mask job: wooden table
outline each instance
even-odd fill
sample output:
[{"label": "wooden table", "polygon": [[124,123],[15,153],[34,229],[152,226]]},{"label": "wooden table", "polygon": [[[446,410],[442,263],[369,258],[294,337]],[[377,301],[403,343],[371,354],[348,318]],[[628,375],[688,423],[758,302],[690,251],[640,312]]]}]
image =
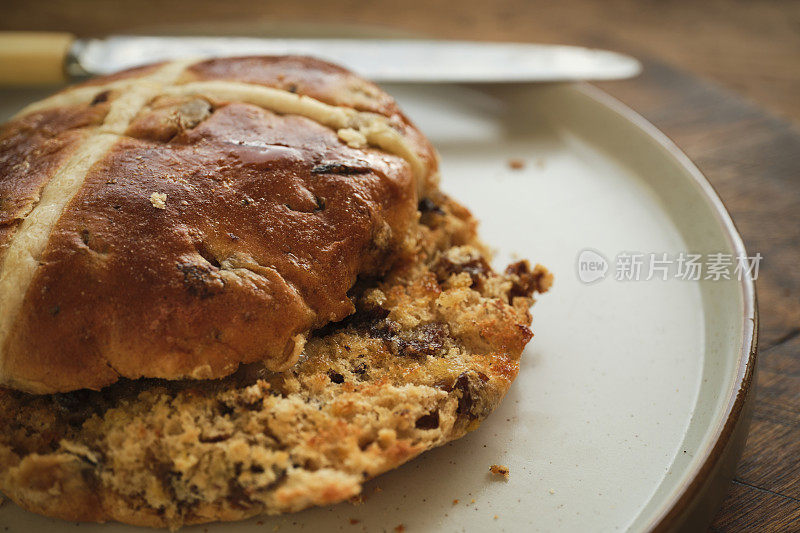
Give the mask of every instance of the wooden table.
[{"label": "wooden table", "polygon": [[737,224],[751,253],[759,252],[765,257],[757,285],[761,320],[758,386],[754,419],[746,449],[727,498],[712,525],[713,531],[783,531],[800,529],[800,274],[800,130],[792,120],[800,122],[800,2],[749,1],[659,2],[569,0],[565,2],[463,0],[459,2],[354,0],[334,4],[323,1],[250,3],[244,0],[173,2],[150,0],[111,5],[102,0],[50,2],[46,5],[16,0],[5,0],[0,29],[68,30],[81,35],[100,35],[114,32],[197,31],[280,35],[287,22],[324,22],[328,34],[349,33],[354,26],[447,38],[557,42],[608,47],[633,54],[644,61],[645,74],[634,80],[598,84],[605,90],[628,104],[666,133],[694,160],[718,191]]}]

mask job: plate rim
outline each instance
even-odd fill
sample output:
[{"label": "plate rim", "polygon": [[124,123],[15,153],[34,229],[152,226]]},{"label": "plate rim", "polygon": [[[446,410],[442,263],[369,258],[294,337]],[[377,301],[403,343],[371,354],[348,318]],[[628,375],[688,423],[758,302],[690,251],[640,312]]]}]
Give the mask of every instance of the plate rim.
[{"label": "plate rim", "polygon": [[[701,458],[683,479],[674,493],[645,526],[645,530],[657,532],[674,530],[690,518],[693,503],[704,495],[704,489],[724,459],[732,456],[734,469],[740,458],[744,440],[732,449],[729,445],[737,444],[735,436],[747,436],[750,414],[747,403],[753,396],[757,358],[758,320],[757,298],[754,279],[746,275],[738,283],[743,306],[742,330],[735,370],[735,382],[726,399],[723,418],[714,429],[712,441],[697,453]],[[685,171],[695,187],[708,203],[728,242],[736,254],[746,255],[746,249],[742,238],[728,211],[715,188],[689,157],[663,132],[637,112],[610,94],[587,82],[574,83],[574,88],[584,96],[607,108],[636,127],[645,135],[668,153]],[[722,502],[723,494],[708,495],[714,504],[711,510],[715,513]],[[709,512],[708,521],[714,517]]]}]

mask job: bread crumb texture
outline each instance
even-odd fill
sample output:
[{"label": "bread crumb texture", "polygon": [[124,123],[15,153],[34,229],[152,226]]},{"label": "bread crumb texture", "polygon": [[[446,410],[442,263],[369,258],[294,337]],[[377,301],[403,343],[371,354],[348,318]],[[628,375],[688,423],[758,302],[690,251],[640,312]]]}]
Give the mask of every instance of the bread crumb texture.
[{"label": "bread crumb texture", "polygon": [[501,274],[493,271],[484,247],[476,238],[475,221],[467,210],[438,192],[420,202],[419,224],[406,253],[384,277],[360,279],[350,292],[356,311],[348,318],[313,332],[303,346],[299,362],[286,372],[271,372],[260,364],[243,365],[236,373],[224,379],[171,381],[154,379],[123,380],[102,390],[36,395],[0,388],[0,489],[25,509],[73,521],[117,521],[146,526],[177,528],[184,525],[294,511],[360,497],[363,482],[474,429],[499,403],[517,373],[520,354],[531,337],[529,308],[534,294],[550,286],[551,276],[544,268],[519,261]]},{"label": "bread crumb texture", "polygon": [[506,465],[492,464],[489,469],[490,473],[499,476],[501,476],[507,480],[510,476],[510,470]]}]

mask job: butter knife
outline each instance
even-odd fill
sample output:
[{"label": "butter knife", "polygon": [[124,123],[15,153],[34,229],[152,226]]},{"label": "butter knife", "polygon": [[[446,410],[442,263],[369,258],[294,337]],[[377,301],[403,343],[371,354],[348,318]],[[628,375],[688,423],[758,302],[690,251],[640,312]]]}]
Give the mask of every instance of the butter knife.
[{"label": "butter knife", "polygon": [[67,33],[33,32],[0,32],[0,86],[50,84],[110,73],[148,63],[181,58],[297,54],[314,56],[340,64],[369,79],[380,82],[447,83],[548,82],[582,80],[607,80],[633,77],[641,71],[641,65],[636,59],[616,52],[572,46],[541,44],[429,40],[323,39],[282,39],[234,37],[113,36],[97,39],[78,39]]}]

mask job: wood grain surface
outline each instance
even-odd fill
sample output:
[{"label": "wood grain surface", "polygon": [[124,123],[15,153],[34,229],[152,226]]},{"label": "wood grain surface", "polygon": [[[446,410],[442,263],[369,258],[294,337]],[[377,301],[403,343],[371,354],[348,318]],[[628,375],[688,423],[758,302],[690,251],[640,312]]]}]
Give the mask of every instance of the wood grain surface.
[{"label": "wood grain surface", "polygon": [[111,33],[189,33],[204,32],[261,35],[282,35],[288,23],[316,23],[311,32],[342,36],[364,26],[391,35],[414,34],[445,38],[553,42],[607,47],[633,54],[643,60],[646,71],[636,80],[603,83],[598,85],[642,114],[676,142],[708,177],[728,207],[751,253],[760,252],[764,257],[757,286],[761,319],[759,369],[754,419],[747,446],[729,494],[711,527],[712,531],[800,531],[800,247],[800,130],[795,121],[800,121],[800,3],[769,0],[692,2],[685,0],[661,2],[625,0],[548,2],[527,0],[438,2],[433,0],[408,0],[401,2],[352,0],[335,4],[317,0],[303,2],[226,0],[115,2],[112,9],[106,0],[62,0],[39,4],[17,0],[5,0],[0,29],[68,30],[83,36]]}]

